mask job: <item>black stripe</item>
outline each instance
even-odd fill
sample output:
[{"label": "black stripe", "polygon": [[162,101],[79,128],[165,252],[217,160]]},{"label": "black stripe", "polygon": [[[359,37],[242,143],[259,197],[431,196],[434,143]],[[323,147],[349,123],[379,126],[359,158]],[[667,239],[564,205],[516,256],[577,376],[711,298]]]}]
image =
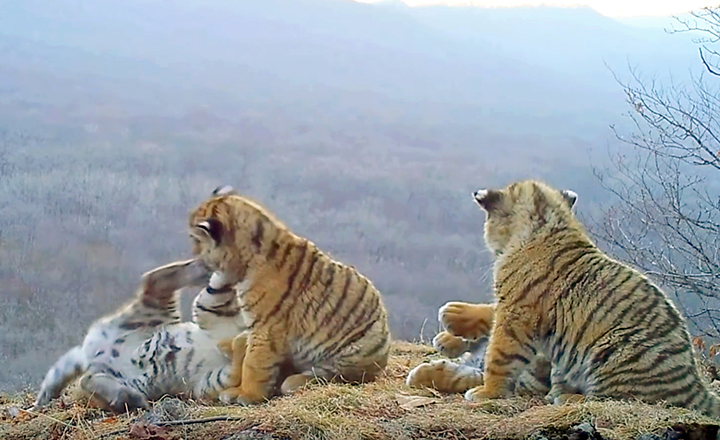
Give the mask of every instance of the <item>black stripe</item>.
[{"label": "black stripe", "polygon": [[[607,287],[602,298],[599,299],[591,312],[587,314],[588,318],[585,321],[576,335],[572,343],[572,347],[578,347],[579,344],[591,323],[600,322],[612,309],[613,311],[615,305],[621,303],[632,296],[641,283],[639,282],[624,295],[612,304],[608,304],[608,301],[616,294],[616,290],[619,288],[632,278],[633,273],[629,273],[628,276],[615,286],[613,287]],[[603,308],[607,308],[602,316],[599,313]]]},{"label": "black stripe", "polygon": [[358,341],[364,337],[370,329],[377,322],[374,320],[368,320],[365,326],[360,329],[360,331],[356,332],[348,337],[339,339],[324,350],[327,358],[334,356],[338,351],[339,351],[343,348],[348,346]]},{"label": "black stripe", "polygon": [[218,294],[227,293],[233,290],[233,286],[229,285],[221,287],[217,289],[213,288],[212,287],[208,285],[205,289],[208,294],[213,295]]},{"label": "black stripe", "polygon": [[281,268],[285,265],[293,248],[295,247],[295,244],[291,242],[288,242],[285,247],[283,254],[279,263],[278,262],[278,267]]},{"label": "black stripe", "polygon": [[[636,306],[636,302],[630,301],[623,309],[616,313],[612,323],[607,326],[607,330],[594,339],[587,347],[586,351],[592,349],[595,345],[599,341],[610,333],[617,331],[620,323],[626,321],[634,327],[636,323],[631,319],[642,312],[646,313],[650,310],[654,309],[659,301],[656,299],[650,303],[650,305],[639,310]],[[624,334],[623,339],[626,343],[633,335],[631,334]],[[623,345],[618,341],[612,345],[616,347],[620,347]],[[621,306],[623,302],[619,301],[614,304],[617,307]],[[632,314],[628,316],[631,312]]]},{"label": "black stripe", "polygon": [[495,353],[500,357],[493,360],[496,365],[502,366],[506,366],[518,361],[526,365],[531,362],[528,358],[518,353],[508,354],[499,349],[495,349]]},{"label": "black stripe", "polygon": [[[647,333],[652,334],[655,340],[661,340],[677,329],[677,326],[671,321],[663,321],[662,323],[655,327],[648,329]],[[596,353],[593,359],[597,366],[601,366],[605,362],[618,346],[613,340],[613,343],[608,347]],[[631,358],[635,358],[643,355],[654,347],[649,345],[638,351]],[[626,335],[626,339],[629,339],[629,335]]]},{"label": "black stripe", "polygon": [[250,328],[262,327],[272,317],[278,313],[287,299],[293,293],[293,285],[295,284],[295,280],[305,260],[305,256],[310,245],[309,241],[305,240],[300,254],[296,261],[296,263],[288,279],[288,286],[286,290],[279,300],[275,304],[275,305],[271,311],[263,316],[262,319],[253,322],[250,326]]},{"label": "black stripe", "polygon": [[331,313],[329,313],[324,317],[322,322],[318,328],[319,329],[329,324],[333,317],[336,317],[337,312],[339,311],[347,297],[350,284],[351,280],[354,275],[352,271],[347,268],[343,271],[347,277],[346,278],[343,290],[339,299]]},{"label": "black stripe", "polygon": [[[671,383],[671,378],[677,379],[686,377],[691,367],[684,365],[677,365],[661,372],[652,373],[658,365],[654,365],[650,368],[639,370],[627,370],[623,372],[613,372],[613,380],[604,381],[599,383],[598,389],[606,391],[611,388],[630,385],[647,386]],[[623,373],[624,377],[617,377]]]},{"label": "black stripe", "polygon": [[292,296],[291,301],[286,308],[286,311],[281,320],[286,321],[295,308],[295,305],[301,297],[307,290],[310,284],[310,280],[316,265],[322,256],[320,252],[317,248],[313,248],[313,252],[310,258],[310,263],[302,279],[299,284],[297,289],[295,289],[295,294]]},{"label": "black stripe", "polygon": [[256,221],[256,228],[251,238],[251,241],[254,247],[256,252],[259,251],[262,245],[262,241],[264,233],[264,224],[265,218],[259,217]]},{"label": "black stripe", "polygon": [[[325,287],[323,291],[321,300],[318,302],[317,306],[314,310],[313,316],[318,313],[327,302],[331,296],[334,279],[336,271],[336,265],[332,263],[328,266],[329,277],[325,283]],[[308,301],[305,311],[305,316],[306,316],[313,304],[313,301]]]},{"label": "black stripe", "polygon": [[379,342],[373,346],[364,353],[365,357],[369,358],[374,356],[380,352],[380,351],[389,346],[389,339],[387,333],[384,333],[381,338]]},{"label": "black stripe", "polygon": [[267,256],[267,260],[272,261],[276,256],[280,246],[277,242],[277,239],[273,239],[270,245]]},{"label": "black stripe", "polygon": [[196,307],[201,310],[221,317],[233,317],[239,315],[239,309],[227,310],[220,310],[207,308],[200,304],[196,304]]}]

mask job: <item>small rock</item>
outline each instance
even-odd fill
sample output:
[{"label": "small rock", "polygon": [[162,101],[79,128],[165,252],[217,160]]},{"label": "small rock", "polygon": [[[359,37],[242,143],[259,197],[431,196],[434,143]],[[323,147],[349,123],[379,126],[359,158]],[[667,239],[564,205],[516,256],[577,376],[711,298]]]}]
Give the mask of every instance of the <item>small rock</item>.
[{"label": "small rock", "polygon": [[9,407],[7,410],[11,418],[15,418],[19,416],[20,412],[20,410],[18,407],[12,406],[14,407]]},{"label": "small rock", "polygon": [[273,440],[276,438],[271,435],[257,431],[255,428],[251,428],[232,435],[221,440]]},{"label": "small rock", "polygon": [[188,414],[187,404],[179,399],[167,398],[153,404],[153,407],[141,415],[139,421],[153,425],[162,422],[181,420]]},{"label": "small rock", "polygon": [[569,430],[568,435],[569,440],[597,440],[601,439],[594,426],[590,423],[585,422],[580,424],[573,427]]},{"label": "small rock", "polygon": [[651,433],[644,433],[637,437],[637,440],[661,440],[663,439],[659,436]]},{"label": "small rock", "polygon": [[547,436],[543,433],[539,431],[535,431],[537,432],[533,432],[528,438],[528,440],[549,440]]},{"label": "small rock", "polygon": [[685,438],[685,434],[684,430],[679,430],[671,428],[668,428],[665,432],[661,438],[663,440],[680,440],[684,438]]}]

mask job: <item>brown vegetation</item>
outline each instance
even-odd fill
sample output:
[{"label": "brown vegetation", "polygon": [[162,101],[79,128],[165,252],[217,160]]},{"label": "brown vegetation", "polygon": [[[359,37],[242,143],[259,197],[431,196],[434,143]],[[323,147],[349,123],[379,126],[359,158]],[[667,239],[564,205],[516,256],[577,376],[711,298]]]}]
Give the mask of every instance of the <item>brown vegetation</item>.
[{"label": "brown vegetation", "polygon": [[645,433],[663,434],[673,428],[683,438],[715,438],[718,422],[688,410],[632,402],[594,401],[556,406],[548,405],[540,400],[513,399],[491,400],[475,404],[464,401],[461,395],[443,395],[433,391],[412,389],[403,384],[410,367],[436,356],[433,349],[425,345],[397,342],[386,375],[376,382],[360,386],[327,384],[309,386],[294,396],[273,399],[269,403],[253,407],[223,407],[166,399],[156,402],[152,410],[115,416],[90,407],[87,402],[66,395],[37,415],[20,410],[31,402],[31,394],[0,397],[0,439],[138,439],[142,440],[197,439],[267,439],[271,438],[352,439],[486,438],[498,439],[543,438],[589,438],[581,426],[592,427],[594,438],[613,439],[634,439]]}]

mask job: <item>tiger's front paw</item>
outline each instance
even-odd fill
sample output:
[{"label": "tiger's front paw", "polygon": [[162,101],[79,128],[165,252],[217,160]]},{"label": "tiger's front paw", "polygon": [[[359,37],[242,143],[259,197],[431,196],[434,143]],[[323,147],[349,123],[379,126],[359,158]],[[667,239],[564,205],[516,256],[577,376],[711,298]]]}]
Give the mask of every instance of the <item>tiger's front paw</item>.
[{"label": "tiger's front paw", "polygon": [[452,335],[469,340],[477,340],[483,337],[488,337],[494,316],[494,306],[489,304],[474,304],[462,302],[448,302],[439,309],[438,318],[446,330]]},{"label": "tiger's front paw", "polygon": [[218,348],[226,357],[231,358],[232,358],[233,354],[233,339],[231,338],[220,339],[216,344]]},{"label": "tiger's front paw", "polygon": [[465,400],[473,402],[477,402],[481,401],[485,399],[491,399],[499,397],[486,391],[486,390],[483,384],[482,386],[478,386],[470,389],[465,392],[464,396]]},{"label": "tiger's front paw", "polygon": [[219,395],[219,399],[222,404],[227,405],[234,405],[247,406],[256,404],[261,402],[264,399],[258,399],[243,393],[240,387],[233,387],[223,390]]},{"label": "tiger's front paw", "polygon": [[433,347],[441,354],[449,358],[457,358],[467,351],[467,342],[461,338],[453,335],[446,331],[442,331],[433,338]]}]

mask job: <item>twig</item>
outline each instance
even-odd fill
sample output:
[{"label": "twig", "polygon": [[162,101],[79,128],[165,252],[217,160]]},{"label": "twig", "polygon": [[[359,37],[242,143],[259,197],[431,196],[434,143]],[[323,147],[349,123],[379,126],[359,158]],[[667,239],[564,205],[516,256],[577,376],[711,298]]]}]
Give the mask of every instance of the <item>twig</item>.
[{"label": "twig", "polygon": [[42,413],[36,412],[30,410],[26,410],[21,408],[17,408],[18,410],[29,414],[38,416],[43,417],[66,426],[67,427],[75,427],[75,426],[71,424],[52,417]]},{"label": "twig", "polygon": [[703,53],[702,48],[699,48],[700,57],[702,61],[708,72],[714,75],[719,76],[720,76],[720,72],[715,71],[709,64],[706,60]]},{"label": "twig", "polygon": [[[207,423],[221,421],[237,421],[246,420],[246,417],[238,416],[232,416],[228,415],[226,416],[217,416],[195,419],[187,419],[152,423],[153,426],[168,426],[185,425]],[[107,433],[101,434],[101,437],[105,437],[120,434],[126,431],[128,428],[127,426]]]}]

